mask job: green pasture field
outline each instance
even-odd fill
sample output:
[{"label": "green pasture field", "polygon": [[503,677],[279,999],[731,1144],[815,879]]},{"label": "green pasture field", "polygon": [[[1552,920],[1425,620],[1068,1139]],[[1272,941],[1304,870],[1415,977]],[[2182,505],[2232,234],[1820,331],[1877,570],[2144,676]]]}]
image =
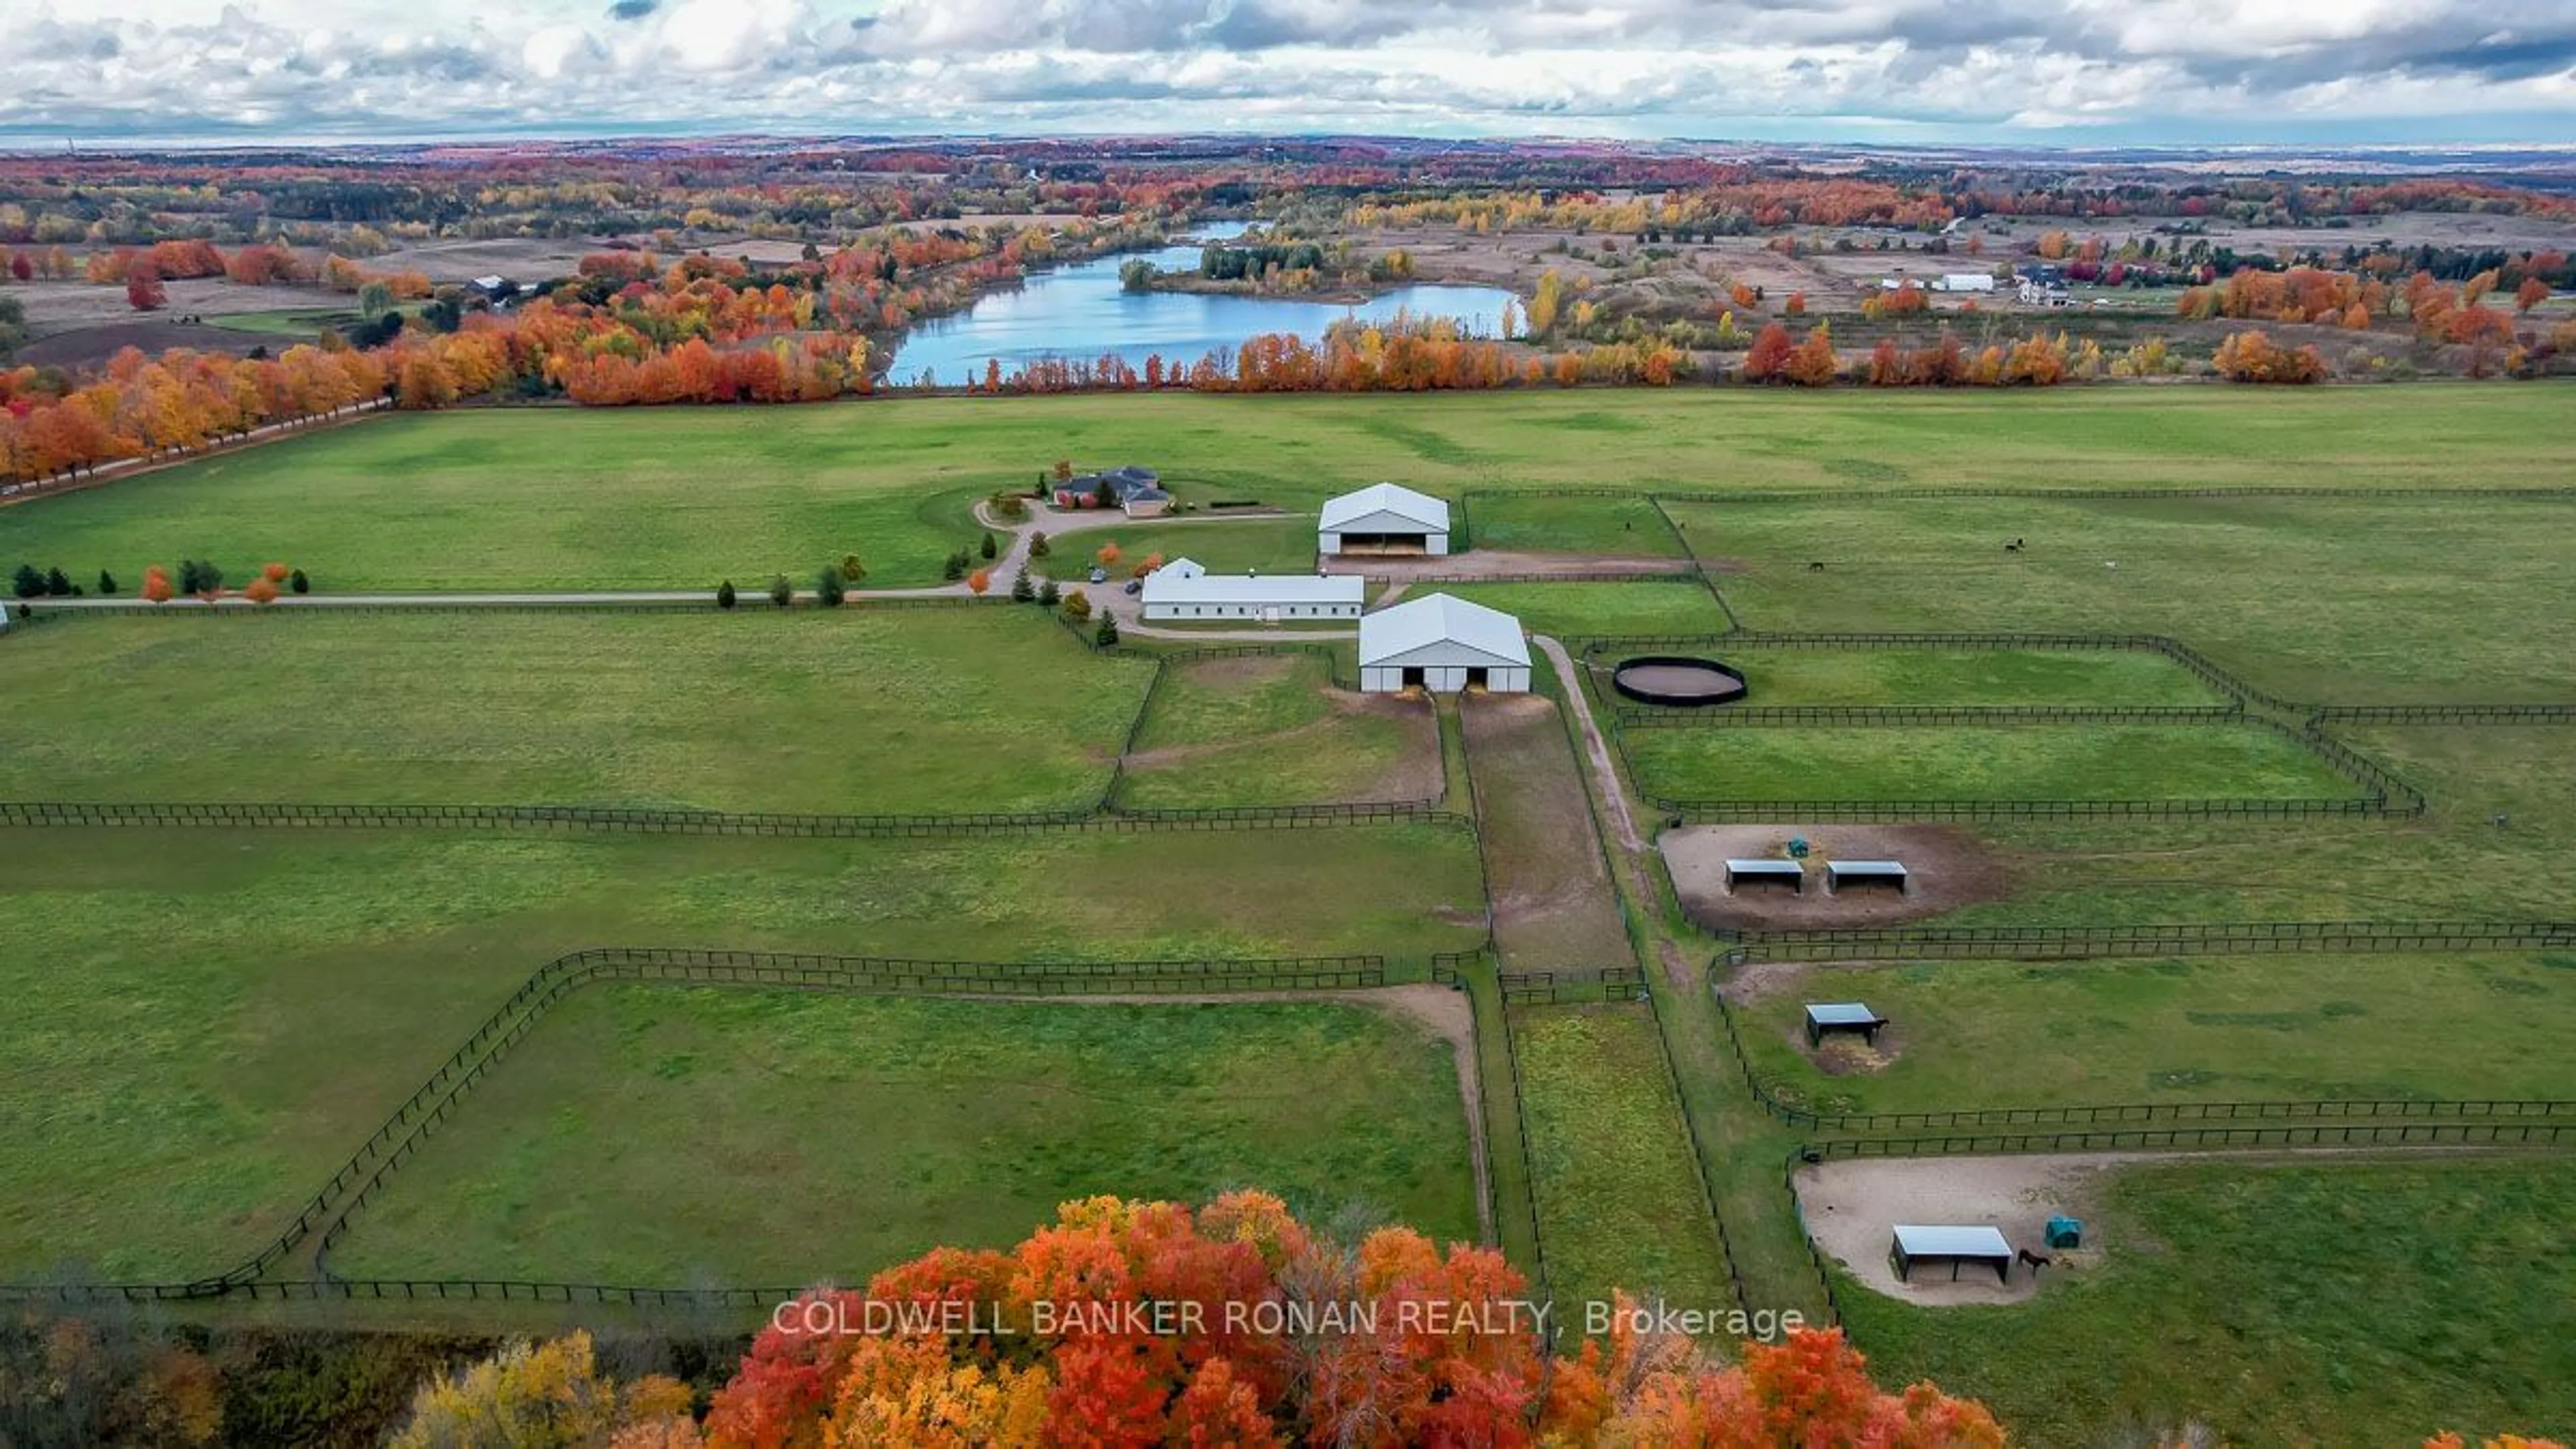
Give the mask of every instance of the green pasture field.
[{"label": "green pasture field", "polygon": [[0,1106],[0,1281],[20,1281],[72,1262],[108,1278],[170,1280],[221,1271],[266,1240],[376,1124],[543,961],[587,946],[656,945],[978,960],[1186,960],[1375,952],[1414,972],[1431,952],[1472,949],[1485,935],[1474,841],[1456,827],[1414,826],[854,841],[362,831],[10,830],[0,886],[0,1058],[10,1062]]},{"label": "green pasture field", "polygon": [[257,618],[99,619],[50,624],[0,650],[0,684],[13,704],[0,718],[0,798],[48,800],[573,804],[856,814],[955,814],[1087,808],[1099,799],[1152,667],[1134,659],[1095,656],[1033,610],[978,608],[677,614],[300,614]]},{"label": "green pasture field", "polygon": [[1463,697],[1460,714],[1467,759],[1476,785],[1475,803],[1495,910],[1495,937],[1505,972],[1592,971],[1634,965],[1634,951],[1617,907],[1597,834],[1589,826],[1590,801],[1555,701],[1542,695]]},{"label": "green pasture field", "polygon": [[1223,515],[1198,515],[1203,521],[1137,523],[1051,536],[1052,553],[1036,562],[1040,572],[1063,578],[1082,578],[1103,545],[1114,542],[1121,552],[1120,562],[1109,570],[1122,583],[1147,556],[1158,553],[1167,561],[1188,557],[1216,573],[1258,572],[1267,575],[1310,575],[1315,571],[1316,529],[1311,517],[1226,519]]},{"label": "green pasture field", "polygon": [[2576,1430],[2576,1256],[2564,1251],[2566,1224],[2576,1218],[2576,1161],[2563,1155],[2475,1157],[2441,1154],[2406,1160],[2263,1165],[2237,1160],[2135,1167],[2116,1174],[2085,1226],[2108,1260],[2048,1282],[2033,1302],[2005,1307],[1913,1307],[1846,1283],[1847,1326],[1882,1384],[1926,1378],[1988,1403],[2021,1443],[2172,1443],[2186,1424],[2207,1425],[2212,1443],[2409,1443],[2443,1429],[2463,1430],[2469,1441],[2511,1432],[2563,1440]]},{"label": "green pasture field", "polygon": [[552,1278],[634,1284],[850,1282],[935,1246],[1009,1246],[1065,1202],[1099,1194],[1197,1203],[1242,1186],[1277,1192],[1310,1221],[1405,1222],[1444,1242],[1477,1240],[1476,1187],[1453,1049],[1391,1011],[1343,1003],[1115,1004],[972,1002],[617,984],[582,990],[557,1007],[418,1159],[402,1168],[331,1259],[348,1276]]},{"label": "green pasture field", "polygon": [[[2576,626],[2576,570],[2568,569],[2566,540],[2576,529],[2576,499],[2273,497],[2146,500],[1929,499],[1818,499],[1786,503],[1667,503],[1707,562],[1725,564],[1721,585],[1746,627],[1758,630],[2054,631],[2170,634],[2277,696],[2333,703],[2576,700],[2576,652],[2559,646]],[[2488,475],[2488,484],[2563,484],[2569,471]],[[2295,477],[2346,484],[2345,476],[2304,471]]]},{"label": "green pasture field", "polygon": [[1639,789],[1647,795],[1680,800],[2068,800],[2331,799],[2356,797],[2360,790],[2291,738],[2247,725],[2073,724],[1958,727],[1667,727],[1627,729],[1620,739]]},{"label": "green pasture field", "polygon": [[[748,588],[780,570],[805,581],[825,562],[860,554],[874,586],[936,583],[947,552],[979,536],[970,505],[1064,458],[1135,457],[1172,477],[1185,498],[1249,497],[1299,510],[1381,477],[1454,498],[1468,490],[1610,485],[1645,490],[1791,490],[1843,486],[2198,487],[2316,481],[2368,488],[2562,482],[2576,463],[2565,385],[2505,388],[2067,389],[2052,394],[1667,391],[1223,398],[1197,396],[901,399],[806,407],[476,410],[382,419],[6,509],[0,559],[138,579],[144,564],[195,554],[237,571],[274,558],[307,568],[323,589],[712,587],[722,577]],[[1689,537],[1709,557],[1832,559],[1858,571],[1894,522],[1867,509],[1845,521],[1810,516],[1747,538],[1731,516],[1696,520]],[[2300,588],[2353,586],[2273,567],[2162,596],[2177,610],[2226,600],[2275,605]],[[1961,523],[1973,558],[2022,533],[2043,544],[2027,562],[2075,558],[2085,542],[2016,520],[2008,506]],[[1821,627],[1795,596],[1766,598],[1762,627]],[[2435,603],[2463,588],[2439,545],[2417,556],[2444,574]],[[1999,613],[1979,578],[1950,611]],[[1880,586],[1846,610],[1907,608]],[[2504,506],[2477,502],[2444,517],[2515,516]],[[2424,446],[2424,416],[2443,419],[2443,446]]]},{"label": "green pasture field", "polygon": [[1113,803],[1131,809],[1242,807],[1425,799],[1441,795],[1437,721],[1425,702],[1334,691],[1325,659],[1313,653],[1194,661],[1168,666],[1151,702],[1137,751],[1126,759]]},{"label": "green pasture field", "polygon": [[2202,921],[2315,920],[2561,920],[2576,918],[2576,874],[2564,865],[2576,852],[2576,777],[2567,768],[2576,730],[2562,726],[2337,726],[2336,735],[2427,794],[2428,812],[2419,818],[2311,817],[2297,819],[2064,821],[2033,819],[1981,822],[1972,836],[2006,865],[2013,888],[2008,897],[1965,904],[1939,918],[1942,925],[2002,924],[2097,925]]},{"label": "green pasture field", "polygon": [[[1651,501],[1642,496],[1514,496],[1505,492],[1481,493],[1465,501],[1469,548],[1536,553],[1578,553],[1595,555],[1687,559],[1687,548]],[[1459,512],[1453,503],[1453,524]]]},{"label": "green pasture field", "polygon": [[[2415,1099],[2551,1099],[2576,1097],[2576,1081],[2557,1054],[2515,1046],[2539,1041],[2576,1003],[2576,954],[2476,952],[2451,955],[2293,954],[2047,963],[1963,962],[1818,970],[1733,1008],[1748,1055],[1782,1100],[1825,1114],[2204,1101]],[[1830,1037],[1822,1059],[1806,1045],[1800,1014],[1805,999],[1862,999],[1893,1023],[1874,1053],[1857,1053]]]},{"label": "green pasture field", "polygon": [[[2167,707],[2224,704],[2222,695],[2164,657],[2141,651],[1943,650],[1900,648],[1764,648],[1718,644],[1705,651],[1746,673],[1749,705],[1960,706],[1987,707],[2043,705]],[[1604,650],[1599,662],[1614,667],[1624,656]]]},{"label": "green pasture field", "polygon": [[1530,1141],[1530,1167],[1552,1292],[1560,1322],[1571,1322],[1579,1334],[1585,1302],[1608,1302],[1614,1289],[1683,1309],[1732,1311],[1733,1291],[1691,1160],[1690,1141],[1647,1008],[1631,1005],[1510,1007]]},{"label": "green pasture field", "polygon": [[1437,590],[1515,615],[1529,632],[1565,639],[1620,635],[1723,632],[1729,627],[1725,612],[1702,584],[1682,581],[1641,581],[1633,582],[1551,582],[1450,584],[1414,587],[1407,598]]}]

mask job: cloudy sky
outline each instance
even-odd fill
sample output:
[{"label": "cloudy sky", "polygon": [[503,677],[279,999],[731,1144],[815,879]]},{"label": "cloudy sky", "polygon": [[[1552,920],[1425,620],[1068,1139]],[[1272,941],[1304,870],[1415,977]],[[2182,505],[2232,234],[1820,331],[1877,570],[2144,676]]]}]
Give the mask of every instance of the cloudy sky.
[{"label": "cloudy sky", "polygon": [[117,136],[170,141],[738,131],[1040,133],[1218,130],[2101,143],[2538,141],[2576,140],[2576,0],[1414,0],[385,0],[0,0],[9,61],[0,94],[0,145]]}]

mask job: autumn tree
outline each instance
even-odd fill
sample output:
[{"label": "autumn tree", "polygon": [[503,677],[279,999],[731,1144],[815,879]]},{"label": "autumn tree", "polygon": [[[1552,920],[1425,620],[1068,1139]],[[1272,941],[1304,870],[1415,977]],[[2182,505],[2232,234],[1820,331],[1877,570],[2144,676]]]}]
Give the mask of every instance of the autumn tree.
[{"label": "autumn tree", "polygon": [[1095,561],[1104,568],[1115,566],[1123,556],[1122,549],[1112,540],[1100,547],[1095,554]]},{"label": "autumn tree", "polygon": [[1765,323],[1748,352],[1743,370],[1746,380],[1754,382],[1767,382],[1784,377],[1786,369],[1796,349],[1784,325],[1776,321]]},{"label": "autumn tree", "polygon": [[153,603],[167,602],[176,595],[171,579],[165,571],[156,565],[147,567],[141,592],[144,598]]},{"label": "autumn tree", "polygon": [[1051,544],[1045,532],[1033,532],[1030,537],[1028,553],[1031,558],[1041,558],[1049,556],[1051,549]]},{"label": "autumn tree", "polygon": [[1077,623],[1088,621],[1093,613],[1092,603],[1082,589],[1074,589],[1065,594],[1062,600],[1062,611],[1066,618]]},{"label": "autumn tree", "polygon": [[159,274],[148,261],[137,260],[128,270],[125,277],[126,294],[129,306],[136,311],[158,310],[166,306],[168,301],[167,291]]},{"label": "autumn tree", "polygon": [[1807,309],[1808,304],[1806,294],[1802,291],[1792,291],[1785,300],[1784,311],[1787,316],[1803,316]]},{"label": "autumn tree", "polygon": [[992,574],[990,569],[978,569],[969,575],[966,580],[967,586],[974,595],[981,596],[988,592],[992,583]]},{"label": "autumn tree", "polygon": [[2551,296],[2551,289],[2548,283],[2537,276],[2526,276],[2516,290],[2515,299],[2517,312],[2528,314]]},{"label": "autumn tree", "polygon": [[1793,352],[1783,370],[1788,380],[1805,387],[1823,387],[1831,384],[1838,374],[1839,363],[1828,324],[1819,323]]},{"label": "autumn tree", "polygon": [[1553,330],[1563,304],[1564,280],[1554,268],[1544,270],[1537,283],[1532,297],[1525,311],[1527,337],[1541,338]]},{"label": "autumn tree", "polygon": [[274,603],[279,596],[280,590],[275,582],[263,576],[255,578],[242,589],[242,596],[251,602],[264,605]]},{"label": "autumn tree", "polygon": [[[596,1445],[675,1441],[625,1437],[629,1431],[647,1429],[677,1430],[689,1417],[692,1396],[686,1386],[662,1376],[647,1376],[622,1386],[599,1369],[588,1332],[579,1330],[541,1345],[517,1342],[457,1373],[440,1373],[416,1393],[408,1420],[388,1442],[392,1449],[447,1449],[468,1445],[507,1445],[514,1449],[587,1449]],[[694,1423],[689,1423],[681,1443],[697,1443]]]}]

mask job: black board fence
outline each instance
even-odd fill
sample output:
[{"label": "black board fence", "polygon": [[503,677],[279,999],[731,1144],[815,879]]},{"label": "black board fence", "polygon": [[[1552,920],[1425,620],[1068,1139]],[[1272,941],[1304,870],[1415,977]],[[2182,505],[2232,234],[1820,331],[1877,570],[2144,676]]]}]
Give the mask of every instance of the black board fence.
[{"label": "black board fence", "polygon": [[1720,961],[1729,966],[1756,961],[1828,961],[1980,959],[2054,960],[2185,955],[2243,955],[2287,952],[2406,953],[2505,950],[2555,950],[2576,948],[2576,920],[2564,921],[2282,921],[2187,923],[2104,926],[2042,926],[1834,928],[1733,932]]}]

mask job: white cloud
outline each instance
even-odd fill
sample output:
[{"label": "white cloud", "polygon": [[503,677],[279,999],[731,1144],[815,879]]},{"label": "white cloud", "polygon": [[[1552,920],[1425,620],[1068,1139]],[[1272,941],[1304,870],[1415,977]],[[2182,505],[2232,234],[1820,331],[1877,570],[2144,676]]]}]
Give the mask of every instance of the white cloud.
[{"label": "white cloud", "polygon": [[2284,122],[2436,134],[2506,116],[2544,142],[2576,130],[2576,0],[1982,0],[1494,0],[882,0],[524,0],[507,8],[450,0],[40,0],[10,23],[13,85],[0,90],[0,134],[125,132],[214,138],[248,126],[304,135],[559,125],[847,130],[1343,129],[1680,132],[1872,125],[1918,133],[2053,133],[2074,125],[2145,139],[2177,125],[2263,137]]}]

